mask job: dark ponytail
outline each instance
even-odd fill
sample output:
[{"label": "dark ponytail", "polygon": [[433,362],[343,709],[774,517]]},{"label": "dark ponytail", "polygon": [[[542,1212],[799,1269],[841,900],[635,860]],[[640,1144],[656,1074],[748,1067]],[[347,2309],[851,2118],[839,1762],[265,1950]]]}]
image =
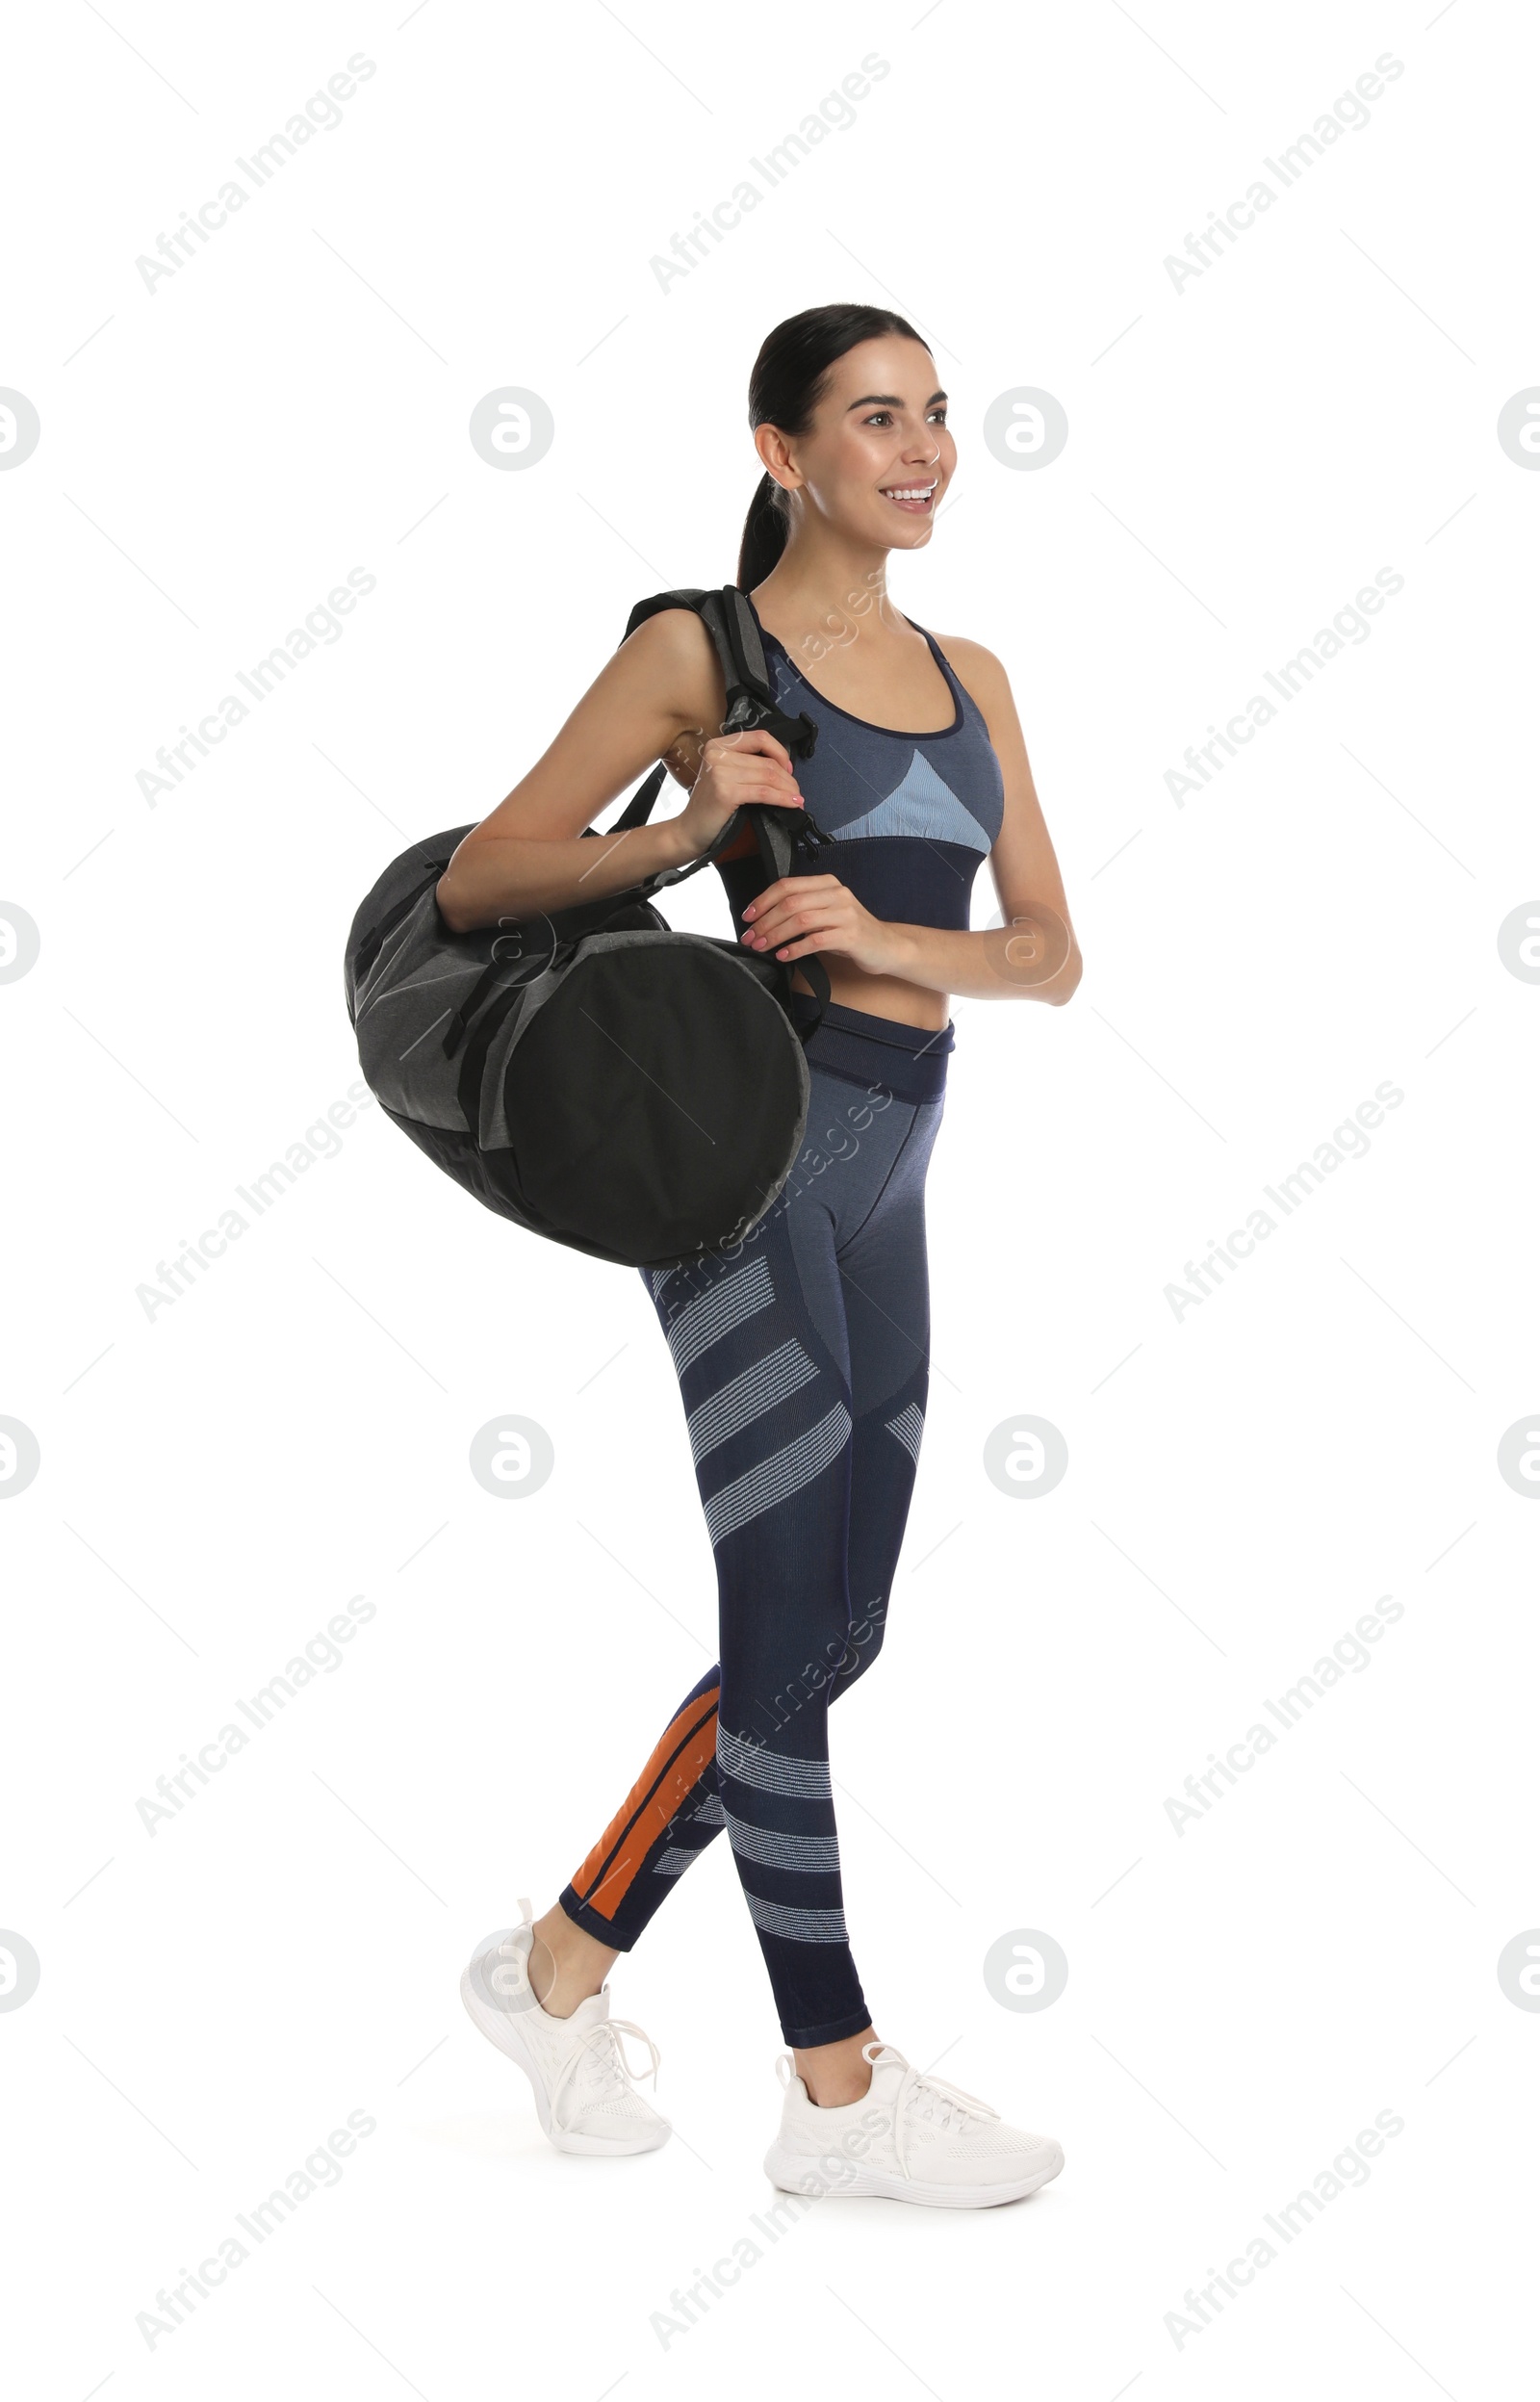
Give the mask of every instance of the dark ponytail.
[{"label": "dark ponytail", "polygon": [[[828,388],[830,368],[860,342],[894,335],[923,341],[911,324],[896,313],[867,306],[833,304],[805,311],[778,324],[763,342],[751,375],[749,403],[751,429],[769,423],[787,435],[805,434]],[[787,497],[766,471],[756,489],[743,529],[736,578],[737,587],[747,593],[765,581],[784,551],[789,531]]]}]

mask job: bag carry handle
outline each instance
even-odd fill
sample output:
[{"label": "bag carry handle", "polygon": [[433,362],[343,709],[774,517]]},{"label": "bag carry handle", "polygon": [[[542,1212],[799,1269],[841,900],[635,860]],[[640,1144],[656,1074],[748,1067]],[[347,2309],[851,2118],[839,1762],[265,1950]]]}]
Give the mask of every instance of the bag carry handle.
[{"label": "bag carry handle", "polygon": [[[702,618],[712,637],[724,677],[727,705],[721,731],[766,730],[797,758],[812,757],[819,727],[805,711],[792,718],[779,708],[770,683],[758,629],[743,591],[731,585],[716,591],[686,587],[654,595],[635,605],[627,623],[626,639],[651,617],[669,607],[689,607]],[[648,821],[667,771],[660,762],[606,833],[626,833]],[[663,871],[672,883],[718,856],[715,845],[683,869]],[[816,844],[833,839],[808,817],[805,820]],[[648,891],[659,888],[651,882],[635,890]]]},{"label": "bag carry handle", "polygon": [[[624,640],[652,616],[671,607],[689,607],[702,618],[712,637],[725,680],[727,702],[723,732],[763,728],[797,757],[811,757],[819,732],[816,722],[802,711],[794,719],[779,708],[769,679],[757,626],[743,591],[731,585],[719,589],[682,588],[656,594],[637,604],[630,612]],[[680,866],[664,869],[611,896],[615,912],[632,908],[657,891],[683,881],[714,863],[737,839],[746,819],[754,826],[768,883],[791,874],[796,848],[820,849],[834,840],[806,811],[795,813],[795,836],[787,820],[790,814],[763,804],[746,804],[730,816],[705,852]],[[668,772],[660,761],[608,829],[584,828],[588,839],[629,832],[648,821]],[[446,1054],[452,1057],[486,992],[502,977],[498,937],[482,975],[451,1018],[442,1044]],[[817,954],[808,954],[798,963],[818,1005],[818,1017],[799,1031],[806,1043],[830,1000],[829,975]],[[791,970],[788,963],[783,969],[789,994]]]},{"label": "bag carry handle", "polygon": [[[791,872],[794,849],[798,846],[788,813],[764,805],[753,805],[735,814],[732,822],[747,814],[754,827],[767,882],[775,882]],[[816,1006],[816,1013],[806,1025],[798,1029],[805,1044],[816,1030],[831,1000],[831,986],[827,970],[818,953],[808,953],[797,964],[811,988]],[[798,820],[798,834],[812,833],[819,845],[833,840],[809,819],[805,825]],[[791,991],[792,963],[780,963],[789,997]]]},{"label": "bag carry handle", "polygon": [[[623,639],[664,608],[687,607],[702,618],[712,637],[724,677],[727,701],[723,732],[763,728],[799,759],[813,756],[818,724],[804,711],[792,717],[779,708],[772,687],[757,624],[743,590],[731,584],[718,590],[680,588],[650,596],[631,609]],[[644,899],[703,870],[736,841],[746,820],[754,826],[768,883],[791,874],[797,850],[825,848],[834,840],[805,809],[794,815],[764,804],[747,804],[729,818],[706,851],[681,866],[662,870],[617,898],[617,903]],[[648,822],[667,771],[660,762],[606,833],[623,833]],[[815,953],[798,963],[817,1000],[819,1017],[831,998],[827,971]],[[817,1019],[801,1030],[804,1041],[816,1028]]]},{"label": "bag carry handle", "polygon": [[[727,687],[728,706],[722,732],[763,727],[797,757],[812,757],[818,731],[816,722],[801,711],[794,719],[779,709],[771,690],[758,632],[741,590],[729,586],[719,593],[684,591],[657,595],[638,605],[628,623],[627,637],[649,617],[668,607],[693,607],[712,633]],[[629,831],[648,821],[667,773],[661,762],[652,772],[607,833]]]},{"label": "bag carry handle", "polygon": [[712,637],[724,677],[727,703],[722,731],[727,733],[750,725],[765,728],[798,758],[812,757],[818,732],[817,722],[801,711],[794,719],[779,709],[766,666],[758,630],[744,592],[732,584],[717,590],[683,588],[652,596],[632,607],[624,640],[652,616],[671,607],[688,607],[702,618]]}]

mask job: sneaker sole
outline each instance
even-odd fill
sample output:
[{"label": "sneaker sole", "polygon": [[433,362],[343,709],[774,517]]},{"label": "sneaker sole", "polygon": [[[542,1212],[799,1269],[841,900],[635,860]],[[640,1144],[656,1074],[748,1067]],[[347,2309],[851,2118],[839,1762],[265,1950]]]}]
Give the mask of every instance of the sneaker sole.
[{"label": "sneaker sole", "polygon": [[517,2017],[488,2004],[477,1992],[473,1976],[474,1962],[463,1972],[460,1984],[461,1999],[474,2024],[497,2048],[519,2066],[530,2083],[541,2128],[554,2148],[576,2155],[624,2157],[660,2148],[672,2131],[668,2122],[660,2120],[658,2132],[645,2132],[640,2139],[612,2140],[571,2131],[552,2126],[544,2081],[535,2061],[518,2034]]},{"label": "sneaker sole", "polygon": [[828,2199],[850,2198],[884,2198],[934,2207],[969,2208],[989,2207],[1025,2198],[1059,2175],[1064,2165],[1064,2153],[1055,2145],[1052,2160],[1026,2176],[1007,2182],[979,2185],[944,2184],[911,2179],[847,2162],[855,2173],[849,2181],[831,2184],[817,2163],[777,2142],[772,2145],[764,2159],[764,2170],[778,2189]]}]

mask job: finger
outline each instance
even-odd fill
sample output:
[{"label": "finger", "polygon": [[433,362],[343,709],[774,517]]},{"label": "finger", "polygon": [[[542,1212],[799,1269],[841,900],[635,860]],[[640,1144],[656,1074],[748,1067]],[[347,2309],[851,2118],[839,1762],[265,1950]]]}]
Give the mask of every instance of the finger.
[{"label": "finger", "polygon": [[769,762],[743,759],[731,766],[719,758],[713,772],[713,782],[724,799],[739,805],[748,800],[772,800],[799,805],[804,795],[794,778],[777,775]]},{"label": "finger", "polygon": [[821,943],[839,943],[852,938],[855,929],[844,916],[813,909],[807,909],[780,918],[765,934],[767,947],[775,948],[786,943],[799,940],[815,946]]},{"label": "finger", "polygon": [[787,942],[799,938],[814,941],[836,939],[842,930],[836,922],[828,920],[815,911],[809,910],[779,915],[750,930],[749,939],[757,947],[775,948]]},{"label": "finger", "polygon": [[799,795],[804,789],[795,776],[786,776],[772,759],[717,759],[708,762],[718,792],[740,792],[744,795]]},{"label": "finger", "polygon": [[773,919],[760,921],[746,930],[741,940],[750,946],[762,951],[770,949],[805,929],[805,921]]},{"label": "finger", "polygon": [[792,900],[800,900],[827,895],[839,882],[831,875],[783,877],[764,888],[745,909],[743,915],[747,919],[761,918],[767,911]]},{"label": "finger", "polygon": [[784,903],[770,911],[757,913],[746,930],[751,939],[764,944],[786,939],[788,933],[798,930],[808,921],[806,916]]},{"label": "finger", "polygon": [[713,736],[706,746],[708,750],[720,744],[724,752],[747,752],[774,759],[790,772],[792,763],[789,753],[783,745],[762,728],[748,728]]}]

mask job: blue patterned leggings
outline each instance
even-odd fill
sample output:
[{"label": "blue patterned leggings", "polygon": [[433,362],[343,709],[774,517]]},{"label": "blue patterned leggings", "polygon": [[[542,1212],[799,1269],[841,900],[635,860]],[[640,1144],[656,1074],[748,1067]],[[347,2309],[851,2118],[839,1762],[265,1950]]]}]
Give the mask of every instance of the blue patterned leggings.
[{"label": "blue patterned leggings", "polygon": [[719,1660],[677,1708],[630,1791],[559,1898],[566,1914],[609,1947],[629,1950],[680,1874],[725,1826],[765,1960],[785,2042],[807,2048],[858,2033],[870,2022],[846,1926],[827,1739],[827,1707],[869,1666],[879,1651],[916,1470],[928,1389],[929,1318],[924,1210],[925,1174],[942,1112],[951,1024],[939,1035],[833,1005],[806,1046],[812,1087],[804,1151],[772,1209],[733,1251],[674,1271],[643,1272],[673,1356],[719,1583]]}]

